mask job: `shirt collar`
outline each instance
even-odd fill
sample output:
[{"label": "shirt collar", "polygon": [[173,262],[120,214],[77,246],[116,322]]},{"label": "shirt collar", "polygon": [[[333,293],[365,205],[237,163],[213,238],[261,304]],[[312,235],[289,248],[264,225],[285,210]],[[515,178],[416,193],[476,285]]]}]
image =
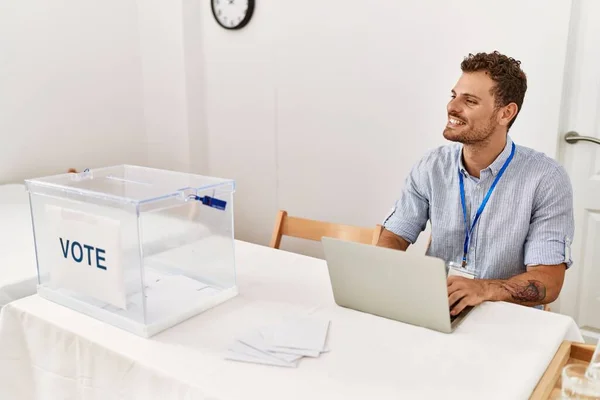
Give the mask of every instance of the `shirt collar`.
[{"label": "shirt collar", "polygon": [[488,167],[491,171],[494,176],[498,173],[510,155],[512,150],[512,145],[513,143],[511,138],[507,134],[507,139],[505,148],[503,150],[493,163]]},{"label": "shirt collar", "polygon": [[[486,170],[489,169],[494,176],[498,173],[510,155],[512,148],[513,141],[508,134],[506,144],[504,149]],[[466,176],[468,173],[463,163],[462,154],[462,145],[459,152],[459,169],[461,173]]]}]

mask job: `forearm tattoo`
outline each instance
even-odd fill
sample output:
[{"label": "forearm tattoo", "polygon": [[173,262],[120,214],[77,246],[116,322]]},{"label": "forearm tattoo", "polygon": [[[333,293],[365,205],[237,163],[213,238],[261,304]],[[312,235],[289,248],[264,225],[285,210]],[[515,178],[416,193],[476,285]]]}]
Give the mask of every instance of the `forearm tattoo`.
[{"label": "forearm tattoo", "polygon": [[529,280],[525,282],[506,282],[501,285],[512,297],[516,302],[538,302],[544,300],[546,296],[546,287],[542,282],[535,280]]}]

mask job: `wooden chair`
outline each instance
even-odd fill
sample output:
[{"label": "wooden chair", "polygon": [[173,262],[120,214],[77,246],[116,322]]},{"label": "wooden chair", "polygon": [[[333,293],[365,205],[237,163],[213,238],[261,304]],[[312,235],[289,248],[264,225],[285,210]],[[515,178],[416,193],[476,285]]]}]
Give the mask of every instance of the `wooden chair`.
[{"label": "wooden chair", "polygon": [[338,224],[288,216],[286,211],[280,210],[277,216],[270,246],[279,250],[282,236],[287,236],[316,241],[320,241],[322,237],[330,237],[362,243],[376,245],[382,230],[382,226],[378,225],[374,228],[369,228]]}]

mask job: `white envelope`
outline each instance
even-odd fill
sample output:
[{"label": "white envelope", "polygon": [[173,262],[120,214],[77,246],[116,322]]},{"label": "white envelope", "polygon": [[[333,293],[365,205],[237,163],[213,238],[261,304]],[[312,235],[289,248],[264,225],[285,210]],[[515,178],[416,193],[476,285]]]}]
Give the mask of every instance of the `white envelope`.
[{"label": "white envelope", "polygon": [[258,357],[254,357],[230,351],[228,351],[225,358],[229,360],[260,364],[285,367],[293,368],[297,367],[297,362],[292,363],[288,363],[277,359],[270,360],[263,358]]},{"label": "white envelope", "polygon": [[229,349],[230,354],[232,352],[238,355],[248,356],[254,358],[258,358],[268,363],[272,363],[275,365],[280,365],[281,362],[288,364],[296,364],[296,361],[302,357],[300,356],[281,355],[277,356],[268,352],[261,351],[246,344],[239,341],[236,341]]},{"label": "white envelope", "polygon": [[278,366],[295,367],[302,356],[317,358],[322,353],[329,351],[326,342],[330,320],[312,316],[302,316],[293,318],[288,318],[277,324],[266,326],[245,336],[238,339],[229,349],[226,358],[231,360],[258,363]]},{"label": "white envelope", "polygon": [[266,341],[277,348],[299,349],[310,350],[320,352],[324,349],[330,322],[329,320],[321,317],[308,316],[298,318],[290,319],[281,324],[277,325],[271,333],[271,336],[265,336]]},{"label": "white envelope", "polygon": [[239,340],[229,349],[235,351],[239,350],[243,351],[246,348],[251,348],[253,351],[252,355],[257,356],[257,352],[264,354],[269,357],[273,357],[286,362],[293,362],[299,360],[302,356],[302,354],[286,353],[281,353],[273,349],[269,344],[265,342],[260,332],[256,332]]}]

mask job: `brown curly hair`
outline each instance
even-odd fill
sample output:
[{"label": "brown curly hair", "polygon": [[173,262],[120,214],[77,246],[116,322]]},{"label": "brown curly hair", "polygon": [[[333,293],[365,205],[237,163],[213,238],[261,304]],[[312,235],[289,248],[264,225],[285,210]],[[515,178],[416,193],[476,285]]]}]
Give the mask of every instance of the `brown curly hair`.
[{"label": "brown curly hair", "polygon": [[495,104],[496,108],[505,106],[512,102],[518,106],[517,113],[508,126],[508,130],[517,118],[518,114],[521,110],[527,88],[527,80],[526,75],[520,67],[521,61],[506,56],[496,51],[492,53],[484,53],[470,54],[461,62],[461,68],[463,72],[472,72],[485,71],[495,83],[491,91],[491,95],[495,97]]}]

